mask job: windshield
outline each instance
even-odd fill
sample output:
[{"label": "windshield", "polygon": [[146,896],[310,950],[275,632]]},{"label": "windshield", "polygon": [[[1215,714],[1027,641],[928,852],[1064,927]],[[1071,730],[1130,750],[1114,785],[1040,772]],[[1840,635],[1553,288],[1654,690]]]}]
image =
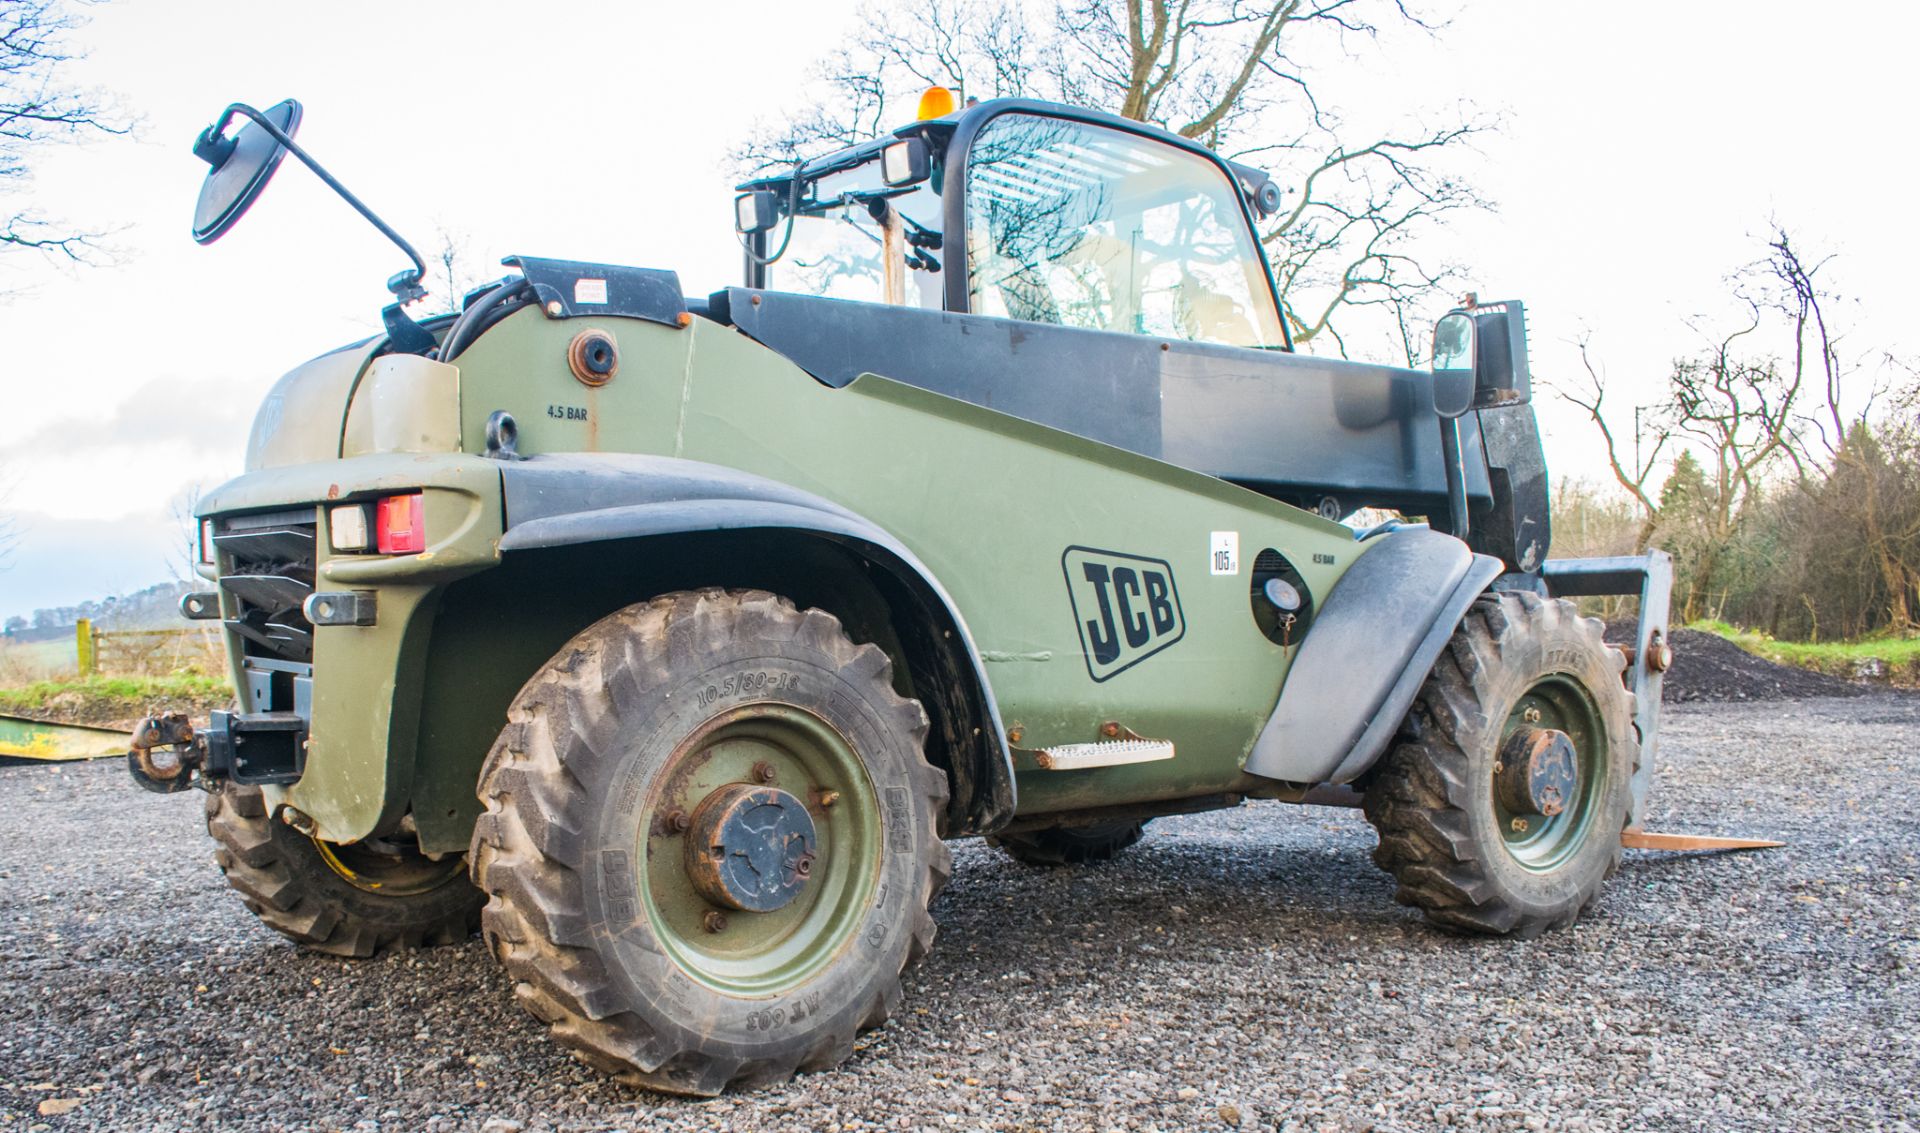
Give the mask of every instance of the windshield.
[{"label": "windshield", "polygon": [[1192,152],[1120,130],[1035,115],[1008,114],[992,119],[975,140],[967,165],[969,280],[973,311],[1031,321],[1258,348],[1282,348],[1285,342],[1259,250],[1241,211],[1237,190],[1219,166]]},{"label": "windshield", "polygon": [[787,253],[769,269],[768,287],[833,298],[902,304],[938,310],[943,308],[941,198],[932,186],[937,177],[910,187],[890,188],[882,182],[879,160],[822,177],[812,182],[800,204]]}]

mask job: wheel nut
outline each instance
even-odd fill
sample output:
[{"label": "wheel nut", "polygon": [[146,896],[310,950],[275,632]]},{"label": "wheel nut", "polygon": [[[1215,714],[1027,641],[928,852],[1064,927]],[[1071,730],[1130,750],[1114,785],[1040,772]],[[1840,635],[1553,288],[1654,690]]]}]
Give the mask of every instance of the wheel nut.
[{"label": "wheel nut", "polygon": [[821,793],[819,800],[819,805],[824,809],[832,806],[841,797],[838,791],[828,790]]},{"label": "wheel nut", "polygon": [[756,782],[765,783],[772,783],[775,778],[775,771],[771,764],[765,761],[755,762],[752,768],[752,777]]},{"label": "wheel nut", "polygon": [[1530,706],[1523,711],[1523,717],[1526,722],[1531,723],[1538,723],[1542,717],[1538,707]]},{"label": "wheel nut", "polygon": [[725,930],[727,926],[727,918],[721,911],[710,909],[704,915],[702,925],[708,932],[719,933]]},{"label": "wheel nut", "polygon": [[1517,833],[1524,833],[1528,828],[1528,822],[1526,819],[1517,817],[1511,820],[1511,829]]},{"label": "wheel nut", "polygon": [[675,834],[685,833],[691,827],[691,818],[684,810],[674,809],[666,815],[666,825],[669,831]]},{"label": "wheel nut", "polygon": [[812,864],[812,858],[809,856],[802,856],[795,864],[795,871],[797,875],[803,878],[810,876]]}]

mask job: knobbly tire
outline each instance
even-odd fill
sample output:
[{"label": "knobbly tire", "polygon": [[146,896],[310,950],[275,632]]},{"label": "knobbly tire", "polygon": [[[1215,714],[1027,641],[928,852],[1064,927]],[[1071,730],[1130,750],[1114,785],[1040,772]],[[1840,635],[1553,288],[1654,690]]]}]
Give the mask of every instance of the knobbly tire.
[{"label": "knobbly tire", "polygon": [[1139,841],[1147,824],[1143,821],[1119,821],[1083,826],[1046,828],[992,836],[988,842],[1023,864],[1038,867],[1052,867],[1097,863],[1111,860]]},{"label": "knobbly tire", "polygon": [[1442,926],[1471,932],[1528,936],[1570,924],[1591,906],[1618,864],[1638,753],[1632,695],[1622,684],[1625,655],[1603,643],[1601,622],[1580,617],[1571,602],[1512,592],[1484,597],[1471,608],[1425,683],[1394,747],[1365,788],[1364,810],[1380,837],[1373,860],[1398,880],[1397,898]]},{"label": "knobbly tire", "polygon": [[490,896],[482,924],[489,946],[513,979],[517,999],[583,1060],[634,1085],[700,1096],[775,1083],[849,1058],[857,1032],[883,1023],[898,1002],[901,972],[928,952],[936,928],[926,908],[950,874],[950,857],[936,830],[948,793],[946,777],[923,757],[928,720],[918,703],[895,693],[888,656],[871,644],[855,645],[834,617],[765,592],[704,590],[672,594],[622,610],[581,632],[523,687],[485,764],[471,857],[476,881]]},{"label": "knobbly tire", "polygon": [[208,795],[206,825],[216,843],[215,858],[231,886],[261,922],[308,948],[333,955],[362,958],[393,949],[457,943],[470,937],[478,926],[485,895],[473,886],[459,854],[435,862],[404,842],[377,840],[343,846],[319,842],[270,816],[259,787],[227,783]]}]

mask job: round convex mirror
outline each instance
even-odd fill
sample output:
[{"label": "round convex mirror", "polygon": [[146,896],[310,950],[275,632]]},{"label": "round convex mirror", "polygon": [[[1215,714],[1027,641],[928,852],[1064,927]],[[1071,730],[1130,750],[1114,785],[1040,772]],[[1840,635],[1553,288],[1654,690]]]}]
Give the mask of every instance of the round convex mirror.
[{"label": "round convex mirror", "polygon": [[[193,237],[198,244],[209,244],[223,235],[252,205],[284,157],[288,150],[257,122],[248,120],[235,136],[206,148],[220,157],[204,181],[195,210]],[[290,138],[296,131],[301,118],[300,103],[289,99],[266,110],[262,115]]]}]

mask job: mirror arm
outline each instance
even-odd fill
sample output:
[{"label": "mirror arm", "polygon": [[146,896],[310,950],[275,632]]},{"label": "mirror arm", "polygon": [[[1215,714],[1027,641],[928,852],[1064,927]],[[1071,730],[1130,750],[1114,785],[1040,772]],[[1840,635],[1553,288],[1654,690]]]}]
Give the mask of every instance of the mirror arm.
[{"label": "mirror arm", "polygon": [[320,179],[401,250],[413,264],[412,270],[395,274],[388,282],[388,290],[403,304],[424,297],[426,293],[420,282],[426,274],[424,261],[412,246],[299,146],[290,135],[283,131],[259,111],[248,105],[236,103],[229,106],[215,123],[195,142],[194,153],[216,168],[231,152],[238,139],[223,136],[234,115],[243,115],[258,125],[304,164]]},{"label": "mirror arm", "polygon": [[1465,483],[1465,472],[1457,418],[1443,417],[1439,420],[1448,502],[1450,534],[1464,541],[1469,538],[1469,508]]}]

